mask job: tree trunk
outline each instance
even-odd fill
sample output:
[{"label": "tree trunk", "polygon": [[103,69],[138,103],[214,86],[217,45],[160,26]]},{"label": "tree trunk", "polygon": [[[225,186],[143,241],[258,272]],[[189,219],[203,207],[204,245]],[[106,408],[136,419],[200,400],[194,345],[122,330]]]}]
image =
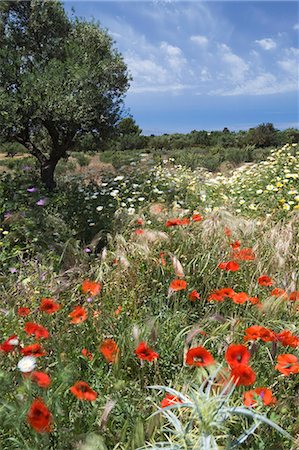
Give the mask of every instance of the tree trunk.
[{"label": "tree trunk", "polygon": [[50,191],[53,191],[56,186],[56,184],[54,178],[54,172],[58,161],[48,160],[43,164],[41,164],[41,179],[46,188]]}]

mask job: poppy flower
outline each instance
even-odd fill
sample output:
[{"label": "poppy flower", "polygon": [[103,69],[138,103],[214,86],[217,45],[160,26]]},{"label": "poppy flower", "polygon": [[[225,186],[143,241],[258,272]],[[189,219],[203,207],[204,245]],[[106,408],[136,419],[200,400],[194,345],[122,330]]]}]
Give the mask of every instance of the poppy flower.
[{"label": "poppy flower", "polygon": [[265,342],[272,342],[276,340],[276,334],[271,330],[264,327],[261,327],[259,334],[260,339]]},{"label": "poppy flower", "polygon": [[164,408],[178,403],[182,403],[182,400],[180,399],[176,396],[169,393],[168,392],[161,402],[161,407]]},{"label": "poppy flower", "polygon": [[28,335],[32,335],[36,337],[38,339],[43,338],[45,339],[49,337],[49,333],[47,329],[40,325],[35,323],[30,322],[26,322],[25,325],[24,330]]},{"label": "poppy flower", "polygon": [[204,348],[200,346],[198,347],[192,348],[187,351],[185,364],[194,366],[203,367],[214,364],[215,362],[214,358],[213,357],[209,351]]},{"label": "poppy flower", "polygon": [[68,316],[72,318],[71,323],[76,324],[78,324],[84,322],[87,318],[87,311],[83,308],[80,306],[76,306],[73,311]]},{"label": "poppy flower", "polygon": [[250,353],[247,348],[247,347],[241,344],[231,344],[227,349],[225,354],[225,358],[229,366],[233,368],[234,367],[241,364],[243,365],[247,365],[250,359]]},{"label": "poppy flower", "polygon": [[290,346],[294,348],[298,347],[299,345],[299,337],[298,337],[294,335],[288,330],[285,330],[275,335],[277,339],[283,346]]},{"label": "poppy flower", "polygon": [[295,355],[291,354],[282,354],[277,356],[277,364],[274,368],[283,374],[283,375],[287,376],[291,374],[295,374],[299,373],[299,363],[298,359]]},{"label": "poppy flower", "polygon": [[140,225],[144,225],[143,219],[139,218],[137,220],[137,224]]},{"label": "poppy flower", "polygon": [[97,399],[98,394],[90,388],[88,384],[86,382],[82,381],[77,381],[70,389],[70,390],[74,396],[81,400],[93,401]]},{"label": "poppy flower", "polygon": [[208,297],[207,300],[210,301],[223,302],[225,300],[225,296],[218,291],[216,291],[212,292]]},{"label": "poppy flower", "polygon": [[232,301],[237,304],[243,304],[247,301],[249,297],[247,293],[245,292],[241,292],[239,293],[235,293],[232,297]]},{"label": "poppy flower", "polygon": [[256,379],[256,375],[254,371],[248,366],[244,364],[239,364],[235,366],[234,366],[231,371],[231,377],[236,385],[237,386],[243,385],[244,386],[248,386],[254,383]]},{"label": "poppy flower", "polygon": [[140,235],[144,234],[144,230],[142,229],[138,229],[134,230],[134,232],[136,235]]},{"label": "poppy flower", "polygon": [[60,305],[54,300],[50,298],[42,298],[41,301],[41,303],[39,307],[40,311],[46,312],[47,314],[51,314],[59,310],[60,309]]},{"label": "poppy flower", "polygon": [[5,341],[1,344],[0,345],[0,351],[7,353],[11,352],[15,350],[15,347],[19,345],[19,340],[17,336],[16,335],[12,335]]},{"label": "poppy flower", "polygon": [[249,297],[248,300],[250,303],[255,305],[260,304],[260,301],[258,297]]},{"label": "poppy flower", "polygon": [[108,363],[116,363],[118,359],[119,353],[119,348],[116,342],[112,339],[105,339],[102,344],[101,344],[99,349],[102,354]]},{"label": "poppy flower", "polygon": [[81,353],[83,356],[87,358],[91,361],[93,358],[93,356],[91,352],[90,352],[85,348],[83,349],[82,349]]},{"label": "poppy flower", "polygon": [[289,299],[291,301],[295,301],[299,300],[299,291],[294,291],[290,294]]},{"label": "poppy flower", "polygon": [[230,228],[226,227],[224,228],[224,232],[227,237],[231,237],[232,232],[231,232]]},{"label": "poppy flower", "polygon": [[37,398],[33,402],[30,407],[29,411],[27,415],[27,420],[31,427],[36,431],[40,433],[47,432],[51,432],[52,417],[51,413],[47,407],[41,399]]},{"label": "poppy flower", "polygon": [[264,387],[260,387],[246,392],[243,395],[244,405],[248,407],[254,407],[258,404],[255,397],[259,397],[262,401],[265,406],[267,406],[275,404],[277,400],[275,396],[274,398],[272,392],[270,389]]},{"label": "poppy flower", "polygon": [[190,223],[190,219],[186,217],[181,219],[181,223],[179,224],[184,225],[188,225]]},{"label": "poppy flower", "polygon": [[146,360],[150,362],[151,362],[159,357],[158,353],[154,352],[145,342],[140,342],[140,343],[136,349],[135,348],[135,353],[138,358],[142,360]]},{"label": "poppy flower", "polygon": [[23,317],[25,317],[29,315],[30,313],[30,309],[26,307],[19,307],[17,312],[18,316]]},{"label": "poppy flower", "polygon": [[118,306],[116,310],[115,311],[115,315],[119,315],[120,314],[122,310],[122,306]]},{"label": "poppy flower", "polygon": [[222,270],[230,271],[234,272],[239,270],[240,268],[239,264],[237,262],[233,261],[230,261],[226,262],[222,262],[218,264],[218,268]]},{"label": "poppy flower", "polygon": [[268,287],[273,285],[273,281],[269,276],[265,275],[258,277],[258,283],[259,285]]},{"label": "poppy flower", "polygon": [[203,220],[203,217],[199,214],[194,214],[191,219],[193,222],[199,222]]},{"label": "poppy flower", "polygon": [[223,262],[219,263],[217,267],[222,270],[226,270],[227,262]]},{"label": "poppy flower", "polygon": [[232,298],[232,297],[235,293],[233,289],[228,287],[226,288],[222,288],[218,290],[219,293],[225,297]]},{"label": "poppy flower", "polygon": [[178,279],[174,279],[170,284],[170,290],[174,292],[180,291],[181,290],[185,290],[187,286],[187,284],[185,280]]},{"label": "poppy flower", "polygon": [[261,326],[257,325],[253,325],[245,330],[245,334],[244,341],[252,340],[256,340],[259,339],[260,335],[260,331],[262,328]]},{"label": "poppy flower", "polygon": [[165,266],[166,266],[166,262],[165,257],[164,259],[165,254],[164,252],[160,252],[160,260],[162,265]]},{"label": "poppy flower", "polygon": [[39,387],[46,388],[51,384],[51,380],[50,376],[46,373],[41,371],[33,371],[31,374],[31,379],[35,382],[36,382]]},{"label": "poppy flower", "polygon": [[25,347],[22,349],[21,348],[21,353],[25,356],[31,356],[38,357],[45,356],[46,354],[46,353],[40,344],[36,343]]},{"label": "poppy flower", "polygon": [[181,220],[178,218],[172,218],[174,219],[169,219],[165,224],[166,227],[171,227],[181,225]]},{"label": "poppy flower", "polygon": [[102,288],[102,287],[101,283],[89,280],[88,278],[87,280],[83,281],[82,286],[82,291],[83,293],[87,293],[93,296],[95,296],[99,294]]},{"label": "poppy flower", "polygon": [[241,242],[238,240],[235,241],[231,243],[230,244],[230,245],[234,250],[239,248],[241,246]]},{"label": "poppy flower", "polygon": [[188,299],[191,301],[195,301],[200,299],[200,294],[195,290],[194,290],[188,294]]},{"label": "poppy flower", "polygon": [[255,260],[256,257],[255,254],[251,248],[247,248],[239,249],[235,248],[233,251],[233,258],[242,261],[250,261]]},{"label": "poppy flower", "polygon": [[281,288],[276,288],[272,290],[271,295],[271,296],[279,298],[280,297],[284,299],[285,301],[288,297],[288,296],[285,290]]}]

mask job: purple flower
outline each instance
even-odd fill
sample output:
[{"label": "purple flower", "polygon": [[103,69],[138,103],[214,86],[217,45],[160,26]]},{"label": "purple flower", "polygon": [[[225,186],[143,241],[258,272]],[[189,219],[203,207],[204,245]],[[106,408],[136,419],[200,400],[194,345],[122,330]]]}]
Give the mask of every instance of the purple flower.
[{"label": "purple flower", "polygon": [[9,268],[9,271],[12,273],[16,273],[17,271],[17,269],[13,267]]},{"label": "purple flower", "polygon": [[31,169],[31,167],[27,165],[22,167],[23,171],[30,171]]},{"label": "purple flower", "polygon": [[88,303],[92,302],[93,298],[92,300],[92,297],[88,297],[87,300],[87,302],[90,302]]},{"label": "purple flower", "polygon": [[33,193],[38,191],[39,190],[35,187],[31,187],[27,189],[27,192]]},{"label": "purple flower", "polygon": [[39,200],[36,202],[36,205],[40,206],[44,206],[46,203],[46,199],[44,198]]},{"label": "purple flower", "polygon": [[12,217],[13,213],[12,215],[12,212],[8,211],[4,213],[4,218],[6,219]]},{"label": "purple flower", "polygon": [[85,247],[83,251],[86,253],[91,253],[91,249],[87,247],[86,248]]}]

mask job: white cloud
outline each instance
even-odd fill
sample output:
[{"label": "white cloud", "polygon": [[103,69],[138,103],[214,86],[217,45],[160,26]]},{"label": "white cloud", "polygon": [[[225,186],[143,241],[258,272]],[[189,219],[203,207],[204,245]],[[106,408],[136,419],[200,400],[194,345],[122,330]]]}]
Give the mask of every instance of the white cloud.
[{"label": "white cloud", "polygon": [[293,28],[295,30],[299,30],[299,23],[298,23],[294,25]]},{"label": "white cloud", "polygon": [[160,48],[162,51],[166,56],[166,60],[170,66],[172,70],[174,70],[177,75],[180,75],[183,68],[187,63],[182,51],[179,47],[174,46],[164,41],[160,43]]},{"label": "white cloud", "polygon": [[250,66],[239,56],[232,52],[232,50],[225,44],[219,44],[220,53],[220,57],[225,66],[225,67],[228,72],[228,76],[233,80],[239,82],[243,80]]},{"label": "white cloud", "polygon": [[275,48],[276,48],[276,43],[273,39],[269,38],[265,38],[260,40],[255,40],[255,44],[256,42],[262,49],[267,50],[271,50]]},{"label": "white cloud", "polygon": [[190,40],[195,43],[201,46],[203,46],[207,45],[209,41],[207,37],[202,35],[194,35],[190,37]]}]

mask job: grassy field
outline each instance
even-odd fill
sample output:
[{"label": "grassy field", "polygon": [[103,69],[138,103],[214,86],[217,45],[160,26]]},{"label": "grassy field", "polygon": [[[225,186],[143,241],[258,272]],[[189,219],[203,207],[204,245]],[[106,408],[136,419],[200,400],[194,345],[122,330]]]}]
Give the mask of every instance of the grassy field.
[{"label": "grassy field", "polygon": [[37,172],[30,160],[13,166],[0,178],[1,250],[1,293],[0,402],[1,444],[2,450],[19,449],[135,450],[139,448],[204,449],[296,450],[299,446],[298,398],[299,294],[299,147],[293,144],[271,152],[265,161],[244,165],[232,172],[212,173],[201,167],[191,167],[186,154],[186,163],[164,155],[158,158],[136,152],[114,167],[112,159],[78,155],[58,168],[59,191],[48,195],[39,184]]}]

